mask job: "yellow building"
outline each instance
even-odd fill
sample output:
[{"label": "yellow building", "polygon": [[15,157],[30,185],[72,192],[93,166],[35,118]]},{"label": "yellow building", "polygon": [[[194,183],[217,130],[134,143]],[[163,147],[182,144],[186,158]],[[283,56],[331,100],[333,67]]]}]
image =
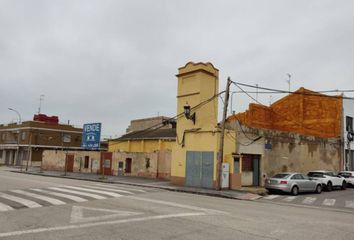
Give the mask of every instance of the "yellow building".
[{"label": "yellow building", "polygon": [[[176,144],[173,149],[172,153],[171,172],[171,182],[177,185],[182,185],[198,187],[211,188],[215,187],[216,183],[216,172],[217,154],[219,146],[220,132],[218,125],[218,109],[219,87],[218,70],[210,63],[197,63],[189,62],[185,66],[180,68],[177,76],[178,80],[177,101],[177,114],[180,114],[177,120],[177,131]],[[240,165],[234,166],[234,160],[232,154],[235,150],[235,134],[233,130],[226,130],[223,161],[229,163],[230,171],[231,187],[235,187],[240,185],[240,176],[234,169],[238,170]],[[188,119],[182,114],[186,106],[190,106],[191,113]],[[191,118],[195,115],[195,121]]]},{"label": "yellow building", "polygon": [[[130,132],[117,139],[110,140],[109,143],[108,151],[112,153],[111,158],[111,163],[108,169],[104,170],[110,174],[124,176],[136,176],[169,179],[170,177],[171,161],[172,148],[174,147],[176,139],[176,130],[173,126],[168,127],[164,125],[164,127],[160,127],[156,129],[144,130],[139,130],[142,128],[136,127]],[[132,122],[139,121],[144,128],[149,127],[149,123],[155,125],[157,117],[145,119],[133,120]],[[133,124],[132,123],[129,129],[132,129]]]}]

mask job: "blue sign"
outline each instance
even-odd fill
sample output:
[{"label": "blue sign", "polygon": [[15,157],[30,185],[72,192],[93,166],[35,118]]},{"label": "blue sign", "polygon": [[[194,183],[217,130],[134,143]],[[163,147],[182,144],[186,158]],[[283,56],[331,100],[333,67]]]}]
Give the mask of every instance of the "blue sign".
[{"label": "blue sign", "polygon": [[101,123],[91,123],[89,124],[84,124],[83,129],[82,143],[81,147],[87,149],[99,149],[100,147],[100,143],[101,127]]},{"label": "blue sign", "polygon": [[265,145],[265,149],[270,150],[272,149],[272,144],[270,143],[266,143]]}]

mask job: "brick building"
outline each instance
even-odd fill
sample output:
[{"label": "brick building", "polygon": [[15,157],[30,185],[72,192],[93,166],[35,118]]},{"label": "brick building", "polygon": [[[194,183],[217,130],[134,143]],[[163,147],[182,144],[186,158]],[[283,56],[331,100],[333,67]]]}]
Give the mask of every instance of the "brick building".
[{"label": "brick building", "polygon": [[249,109],[244,112],[233,115],[228,118],[228,124],[237,131],[236,150],[235,158],[239,166],[239,175],[242,185],[263,185],[263,179],[278,172],[291,171],[296,171],[305,173],[311,170],[322,169],[337,171],[354,168],[353,151],[353,142],[348,142],[348,132],[353,130],[354,100],[347,100],[342,96],[329,96],[302,88],[300,89],[268,106],[253,103],[249,105]]},{"label": "brick building", "polygon": [[61,150],[77,150],[81,149],[82,128],[78,128],[65,124],[60,124],[58,117],[49,117],[40,113],[39,115],[35,115],[32,121],[26,121],[19,124],[15,123],[7,124],[0,124],[0,163],[8,165],[27,165],[27,161],[29,160],[29,165],[34,166],[38,166],[41,164],[43,151],[48,149]]}]

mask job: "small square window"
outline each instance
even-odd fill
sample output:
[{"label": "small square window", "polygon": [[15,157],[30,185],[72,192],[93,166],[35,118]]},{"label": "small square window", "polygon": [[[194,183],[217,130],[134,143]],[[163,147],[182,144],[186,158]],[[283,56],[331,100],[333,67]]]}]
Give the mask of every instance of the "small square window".
[{"label": "small square window", "polygon": [[72,142],[71,141],[71,135],[69,134],[64,134],[63,137],[63,142],[68,143]]},{"label": "small square window", "polygon": [[21,135],[21,140],[25,140],[26,138],[26,132],[22,132]]}]

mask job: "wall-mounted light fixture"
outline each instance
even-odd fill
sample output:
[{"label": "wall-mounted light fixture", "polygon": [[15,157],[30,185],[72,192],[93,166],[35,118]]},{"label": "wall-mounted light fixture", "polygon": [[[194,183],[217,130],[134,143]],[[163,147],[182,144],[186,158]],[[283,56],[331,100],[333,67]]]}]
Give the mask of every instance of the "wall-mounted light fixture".
[{"label": "wall-mounted light fixture", "polygon": [[193,124],[195,124],[196,116],[195,111],[192,115],[191,112],[191,108],[188,103],[188,101],[184,107],[184,114],[187,120],[188,119],[193,121]]}]

